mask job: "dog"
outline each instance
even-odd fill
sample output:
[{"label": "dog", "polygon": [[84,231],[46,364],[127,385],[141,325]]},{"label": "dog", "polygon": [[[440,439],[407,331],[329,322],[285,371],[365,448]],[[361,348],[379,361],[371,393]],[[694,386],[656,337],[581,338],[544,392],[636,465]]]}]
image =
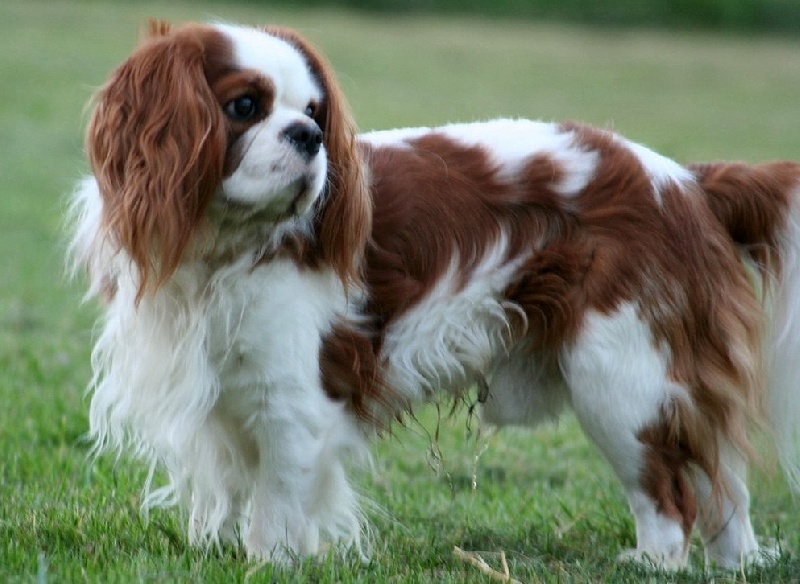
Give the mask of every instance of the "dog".
[{"label": "dog", "polygon": [[[102,299],[104,314],[92,356],[90,430],[97,450],[132,451],[150,464],[144,507],[180,503],[188,512],[188,538],[197,546],[241,539],[249,556],[279,562],[324,552],[333,542],[367,552],[364,517],[347,474],[348,463],[369,458],[369,442],[417,405],[481,386],[481,417],[486,424],[532,426],[569,408],[617,474],[636,522],[637,548],[621,555],[672,569],[686,566],[690,533],[698,526],[709,562],[732,569],[764,557],[750,525],[746,467],[754,451],[747,433],[753,426],[768,430],[791,484],[800,485],[796,424],[800,403],[793,364],[800,351],[800,328],[797,324],[800,167],[787,163],[756,167],[724,164],[686,167],[610,132],[579,124],[502,120],[359,134],[329,63],[306,40],[288,29],[195,24],[152,23],[149,35],[97,93],[85,143],[92,173],[78,185],[72,199],[71,266],[88,271],[88,296]],[[165,469],[169,484],[151,489],[155,469]]]}]

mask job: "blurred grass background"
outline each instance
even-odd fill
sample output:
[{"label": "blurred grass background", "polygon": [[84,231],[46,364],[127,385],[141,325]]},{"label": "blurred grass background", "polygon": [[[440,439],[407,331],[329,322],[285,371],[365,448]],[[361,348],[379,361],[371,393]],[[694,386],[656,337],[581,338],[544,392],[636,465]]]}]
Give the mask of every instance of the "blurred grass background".
[{"label": "blurred grass background", "polygon": [[[603,2],[595,0],[306,0],[305,6],[336,6],[354,8],[378,14],[394,14],[399,13],[471,15],[487,18],[520,18],[616,27],[644,26],[671,29],[678,27],[702,30],[718,30],[734,32],[777,32],[797,35],[800,30],[800,4],[792,0],[616,0]],[[287,6],[297,5],[291,0],[274,0]]]},{"label": "blurred grass background", "polygon": [[[322,48],[334,66],[363,130],[512,116],[557,120],[572,119],[612,128],[679,160],[800,158],[800,38],[751,26],[744,35],[729,34],[738,27],[642,21],[601,26],[556,23],[556,16],[515,18],[473,10],[404,11],[399,4],[387,12],[307,3],[300,7],[284,2],[5,0],[0,4],[0,362],[0,582],[242,581],[441,582],[481,581],[476,571],[452,558],[452,546],[487,551],[487,559],[498,567],[497,552],[507,553],[512,574],[522,581],[708,581],[701,572],[657,576],[613,561],[620,549],[634,545],[634,530],[622,494],[606,466],[568,417],[558,428],[504,432],[487,441],[462,414],[443,420],[436,441],[437,413],[433,408],[377,446],[376,473],[362,473],[357,481],[375,505],[369,516],[375,528],[373,559],[364,565],[352,557],[305,563],[292,572],[251,564],[230,551],[220,557],[186,549],[183,522],[175,511],[156,512],[146,524],[137,511],[144,470],[124,459],[118,464],[106,457],[93,466],[86,461],[86,386],[95,306],[81,304],[81,284],[64,283],[62,221],[65,196],[86,167],[82,153],[84,105],[91,93],[135,45],[138,32],[150,16],[175,21],[216,19],[254,24],[277,23],[296,28]],[[783,539],[788,549],[800,550],[800,517],[783,484],[755,473],[754,520],[758,533]],[[771,569],[717,576],[717,581],[798,582],[800,563],[789,557]],[[591,3],[618,10],[632,3]],[[489,444],[476,468],[475,454]],[[441,455],[433,456],[431,446],[438,443]]]}]

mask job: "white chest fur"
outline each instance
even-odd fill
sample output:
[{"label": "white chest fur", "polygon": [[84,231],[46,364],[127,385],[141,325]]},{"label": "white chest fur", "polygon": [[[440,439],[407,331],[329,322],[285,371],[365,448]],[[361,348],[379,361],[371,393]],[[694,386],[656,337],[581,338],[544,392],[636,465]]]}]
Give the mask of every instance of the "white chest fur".
[{"label": "white chest fur", "polygon": [[211,282],[209,288],[209,358],[219,372],[223,391],[238,387],[281,384],[288,377],[302,376],[305,383],[318,385],[318,355],[322,335],[328,332],[333,321],[346,310],[346,297],[341,284],[332,272],[299,269],[292,261],[275,261],[251,270],[229,273],[221,272]]},{"label": "white chest fur", "polygon": [[343,460],[352,453],[366,454],[364,437],[343,403],[331,401],[325,394],[320,381],[319,352],[322,339],[347,306],[348,298],[335,273],[301,268],[291,261],[277,260],[254,267],[242,261],[209,274],[200,266],[183,266],[159,292],[132,309],[135,287],[124,282],[110,309],[94,353],[95,375],[91,417],[92,431],[100,447],[134,444],[136,450],[167,469],[171,483],[148,494],[145,506],[183,499],[190,511],[189,537],[196,542],[234,537],[237,526],[250,552],[260,557],[279,555],[284,547],[305,554],[316,553],[321,539],[358,541],[361,522],[354,495],[343,471]]}]

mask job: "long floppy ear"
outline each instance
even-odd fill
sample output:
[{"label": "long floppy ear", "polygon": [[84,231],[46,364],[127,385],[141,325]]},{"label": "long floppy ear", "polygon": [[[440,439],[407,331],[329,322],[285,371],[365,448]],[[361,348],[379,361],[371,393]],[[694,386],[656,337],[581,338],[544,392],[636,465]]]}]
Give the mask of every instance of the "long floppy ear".
[{"label": "long floppy ear", "polygon": [[94,97],[95,109],[87,132],[86,149],[103,201],[103,227],[112,244],[126,251],[138,269],[140,277],[137,301],[150,284],[158,289],[176,270],[216,188],[223,176],[226,139],[224,120],[206,80],[204,69],[205,45],[211,32],[203,27],[189,26],[173,31],[165,23],[151,23],[150,36],[111,76],[110,80]]},{"label": "long floppy ear", "polygon": [[372,218],[372,201],[369,190],[366,168],[357,146],[357,128],[345,98],[336,80],[331,66],[318,50],[294,31],[278,27],[268,27],[267,32],[290,43],[304,55],[311,71],[323,87],[324,99],[314,118],[324,133],[323,139],[329,162],[327,193],[323,201],[324,205],[317,219],[317,232],[322,258],[333,266],[343,281],[361,284],[361,269],[367,240],[370,234]]}]

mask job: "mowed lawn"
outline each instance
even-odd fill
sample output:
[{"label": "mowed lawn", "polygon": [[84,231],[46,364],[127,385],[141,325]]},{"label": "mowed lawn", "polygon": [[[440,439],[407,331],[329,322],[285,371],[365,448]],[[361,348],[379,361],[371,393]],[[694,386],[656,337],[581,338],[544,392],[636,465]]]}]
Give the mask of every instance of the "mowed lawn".
[{"label": "mowed lawn", "polygon": [[105,456],[93,465],[87,459],[87,384],[95,304],[81,304],[82,284],[64,281],[62,220],[65,196],[86,167],[82,154],[85,100],[134,46],[138,31],[150,16],[176,21],[217,19],[255,24],[276,23],[298,28],[323,49],[335,67],[361,127],[365,130],[505,116],[578,120],[613,128],[679,160],[800,158],[800,40],[725,37],[693,33],[602,31],[527,22],[494,22],[456,18],[368,16],[319,10],[282,11],[256,2],[82,2],[62,0],[3,0],[0,4],[0,434],[0,582],[478,582],[490,579],[452,554],[454,546],[478,553],[499,572],[503,552],[510,574],[521,582],[705,582],[791,582],[800,578],[800,502],[794,503],[782,480],[760,470],[754,473],[753,522],[762,537],[779,540],[788,555],[774,567],[739,573],[702,573],[699,541],[692,548],[695,571],[664,575],[614,561],[619,551],[635,544],[634,526],[619,486],[598,454],[568,415],[558,426],[488,435],[463,407],[451,417],[449,404],[425,410],[375,447],[375,468],[355,473],[371,520],[372,560],[334,554],[286,570],[248,561],[236,550],[206,553],[187,548],[183,520],[176,510],[154,511],[147,521],[139,512],[139,497],[146,470],[132,461]]}]

